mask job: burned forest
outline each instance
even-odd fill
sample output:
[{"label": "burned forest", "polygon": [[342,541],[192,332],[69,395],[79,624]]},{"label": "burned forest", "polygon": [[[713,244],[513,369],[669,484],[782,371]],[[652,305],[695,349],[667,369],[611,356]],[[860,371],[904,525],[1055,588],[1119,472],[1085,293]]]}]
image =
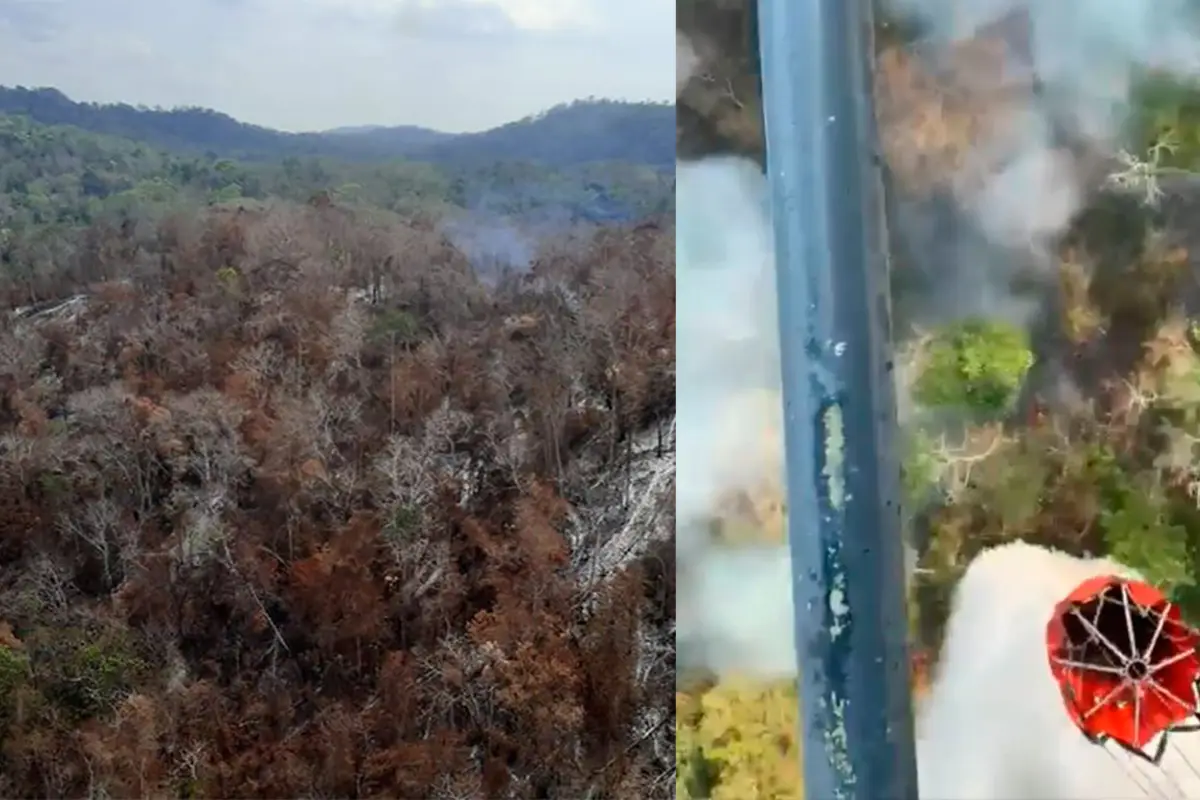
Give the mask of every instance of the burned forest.
[{"label": "burned forest", "polygon": [[666,177],[637,164],[567,169],[498,164],[488,169],[535,197],[541,185],[587,209],[606,186],[635,211],[589,219],[574,213],[534,218],[522,198],[482,211],[465,200],[481,177],[417,163],[350,165],[316,159],[254,164],[160,152],[138,143],[1,115],[0,282],[6,305],[0,317],[0,794],[11,797],[288,797],[499,798],[668,797],[674,762],[668,685],[674,676],[674,238]]}]

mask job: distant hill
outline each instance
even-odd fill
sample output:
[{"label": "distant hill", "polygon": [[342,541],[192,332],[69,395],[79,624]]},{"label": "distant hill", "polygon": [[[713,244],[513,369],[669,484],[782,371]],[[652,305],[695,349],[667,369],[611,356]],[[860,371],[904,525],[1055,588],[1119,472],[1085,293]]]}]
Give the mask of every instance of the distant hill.
[{"label": "distant hill", "polygon": [[454,139],[456,135],[417,126],[400,126],[365,125],[341,127],[315,134],[327,144],[336,148],[350,147],[361,148],[365,152],[376,153],[395,152],[402,155],[408,155],[419,150]]},{"label": "distant hill", "polygon": [[458,135],[429,145],[422,150],[423,155],[433,161],[452,163],[519,160],[542,161],[550,165],[563,166],[587,162],[621,161],[672,168],[675,160],[675,107],[669,104],[640,104],[603,101],[586,101],[556,107],[539,115],[483,132]]},{"label": "distant hill", "polygon": [[620,161],[663,168],[673,167],[675,154],[675,111],[673,105],[589,100],[558,106],[543,113],[484,132],[468,134],[450,134],[414,126],[356,126],[321,132],[293,134],[245,123],[217,111],[201,108],[165,109],[77,102],[54,88],[0,87],[0,113],[25,115],[42,124],[69,125],[97,133],[120,136],[178,152],[193,152],[252,161],[277,160],[289,157],[320,156],[361,162],[405,158],[453,166],[468,166],[514,160],[539,162],[558,167],[608,161]]},{"label": "distant hill", "polygon": [[[343,126],[320,132],[327,134],[352,134],[376,131],[381,129],[385,129],[389,126],[379,125],[362,125],[358,126]],[[417,130],[430,130],[426,129],[417,128]]]}]

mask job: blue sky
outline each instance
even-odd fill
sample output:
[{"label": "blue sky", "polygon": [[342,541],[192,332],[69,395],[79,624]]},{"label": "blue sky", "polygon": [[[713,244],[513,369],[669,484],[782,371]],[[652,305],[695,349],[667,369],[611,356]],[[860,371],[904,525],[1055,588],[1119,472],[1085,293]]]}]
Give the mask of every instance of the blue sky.
[{"label": "blue sky", "polygon": [[0,85],[53,86],[80,100],[169,106],[196,105],[218,109],[246,121],[287,130],[316,130],[345,125],[414,124],[454,132],[489,128],[569,100],[588,96],[660,100],[672,100],[675,69],[674,0],[0,0]]}]

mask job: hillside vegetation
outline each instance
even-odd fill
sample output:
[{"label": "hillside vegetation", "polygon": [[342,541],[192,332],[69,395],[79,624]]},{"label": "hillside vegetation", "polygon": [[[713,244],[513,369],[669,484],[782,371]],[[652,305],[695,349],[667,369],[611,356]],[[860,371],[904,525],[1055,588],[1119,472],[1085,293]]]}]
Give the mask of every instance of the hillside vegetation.
[{"label": "hillside vegetation", "polygon": [[[256,163],[164,151],[142,142],[0,115],[0,514],[0,795],[14,797],[668,797],[671,790],[674,574],[669,512],[674,470],[674,272],[670,216],[646,217],[663,202],[662,185],[635,164],[567,169],[490,163],[472,181],[414,161],[358,165],[321,158]],[[605,186],[628,193],[619,225],[585,215]]]},{"label": "hillside vegetation", "polygon": [[162,151],[130,139],[92,134],[73,127],[40,125],[24,117],[0,116],[0,266],[0,291],[22,291],[27,299],[45,299],[46,275],[72,268],[80,259],[79,231],[142,225],[197,208],[225,204],[246,206],[276,198],[304,203],[319,199],[358,209],[367,216],[392,214],[447,226],[452,219],[489,258],[522,268],[528,265],[530,237],[516,231],[529,227],[534,238],[544,232],[560,233],[575,224],[626,222],[669,213],[673,205],[673,176],[646,166],[622,162],[593,164],[557,169],[524,162],[502,162],[454,170],[407,160],[357,164],[328,159],[286,158],[279,162],[258,163]]},{"label": "hillside vegetation", "polygon": [[155,109],[119,104],[77,103],[54,88],[0,87],[0,113],[23,115],[43,124],[75,126],[92,132],[138,140],[157,147],[184,152],[260,161],[286,158],[323,157],[362,162],[406,158],[449,166],[490,164],[511,160],[530,161],[557,168],[606,161],[619,161],[668,169],[674,160],[674,105],[590,100],[561,105],[543,113],[483,132],[453,135],[414,126],[350,128],[323,132],[287,133],[244,123],[218,112],[201,108]]},{"label": "hillside vegetation", "polygon": [[[1138,75],[1117,149],[1107,154],[1065,137],[1056,157],[1067,158],[1085,197],[1061,224],[1035,220],[1051,233],[1039,260],[1024,263],[1015,248],[996,256],[984,246],[970,192],[998,165],[975,159],[982,142],[1005,144],[1035,88],[1000,79],[1015,25],[1006,19],[1001,27],[930,58],[891,23],[881,26],[876,92],[892,205],[894,330],[903,419],[905,532],[919,557],[910,600],[914,685],[921,688],[938,656],[951,593],[967,564],[985,547],[1018,538],[1077,554],[1110,556],[1148,575],[1194,620],[1200,620],[1200,302],[1195,239],[1200,92],[1194,84],[1160,75]],[[677,720],[680,749],[679,797],[798,797],[795,697],[784,684],[755,683],[751,676],[682,676]],[[722,52],[682,95],[698,115],[707,95],[714,102],[681,129],[681,143],[694,155],[735,152],[762,159],[761,141],[750,136],[757,102],[740,95],[741,68],[754,77],[746,40],[724,33],[746,23],[743,5],[715,0],[689,4],[692,29],[731,52]],[[714,531],[736,543],[781,544],[785,513],[778,482],[714,508]],[[727,20],[719,30],[704,27],[714,19]],[[790,603],[785,586],[777,602]]]}]

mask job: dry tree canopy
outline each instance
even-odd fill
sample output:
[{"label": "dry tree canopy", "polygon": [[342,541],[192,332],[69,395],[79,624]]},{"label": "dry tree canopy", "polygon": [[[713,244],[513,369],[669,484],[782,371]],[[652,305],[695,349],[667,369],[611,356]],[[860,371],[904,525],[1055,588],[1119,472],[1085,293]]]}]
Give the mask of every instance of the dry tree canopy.
[{"label": "dry tree canopy", "polygon": [[675,289],[672,222],[610,226],[541,242],[527,271],[482,281],[436,217],[380,217],[326,195],[320,203],[198,208],[121,228],[96,224],[81,242],[78,269],[39,278],[40,304],[5,312],[0,323],[0,795],[59,797],[667,797],[671,770],[673,551],[669,537],[673,454]]},{"label": "dry tree canopy", "polygon": [[957,185],[966,189],[995,167],[995,161],[971,157],[986,151],[995,159],[1005,156],[1005,141],[1019,134],[1020,111],[1028,106],[1034,86],[1023,44],[1026,37],[1023,16],[1016,14],[942,50],[901,41],[886,44],[877,55],[875,78],[875,106],[879,124],[880,142],[887,165],[904,193],[917,193]]}]

